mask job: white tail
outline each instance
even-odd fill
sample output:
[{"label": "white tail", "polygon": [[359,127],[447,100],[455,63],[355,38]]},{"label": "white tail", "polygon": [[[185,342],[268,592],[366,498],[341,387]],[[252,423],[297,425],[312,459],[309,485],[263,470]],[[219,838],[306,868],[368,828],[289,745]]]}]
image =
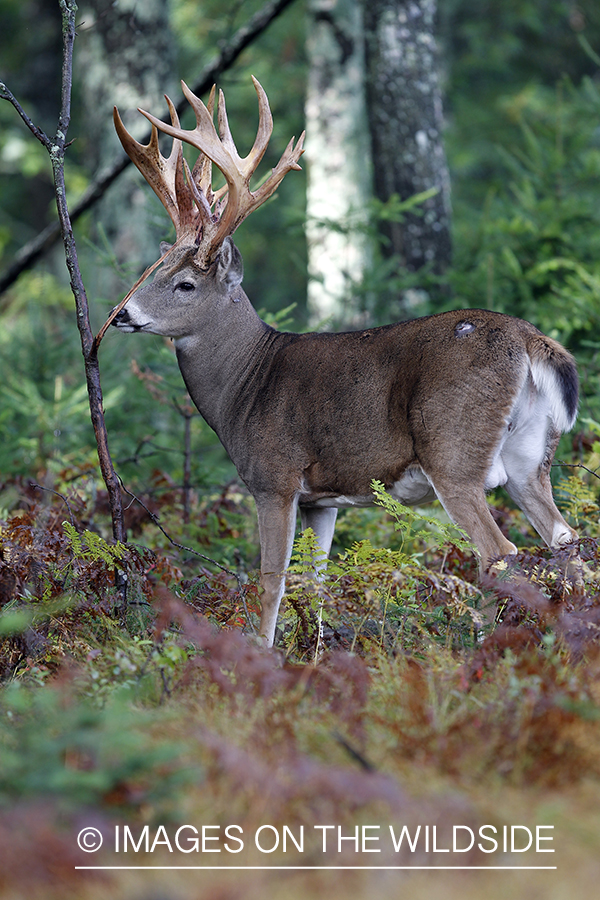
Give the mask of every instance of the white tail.
[{"label": "white tail", "polygon": [[[186,88],[186,94],[196,113],[197,127],[189,133],[180,128],[170,100],[171,127],[153,117],[153,140],[144,148],[129,136],[115,111],[115,122],[124,147],[163,202],[176,227],[178,241],[151,283],[138,289],[113,323],[123,331],[140,331],[173,337],[182,374],[194,403],[217,433],[256,502],[261,548],[262,613],[260,631],[272,645],[299,509],[303,528],[312,527],[325,553],[329,553],[338,508],[372,504],[371,480],[381,480],[392,495],[408,505],[438,498],[453,521],[466,531],[478,549],[482,566],[517,550],[499,530],[486,503],[485,492],[502,484],[548,545],[559,546],[577,538],[554,504],[549,474],[560,433],[572,427],[577,413],[578,381],[574,361],[565,349],[525,321],[484,310],[461,310],[385,327],[339,334],[293,334],[276,332],[259,319],[241,286],[243,271],[241,256],[229,236],[238,224],[273,192],[287,171],[297,167],[303,144],[290,142],[277,168],[257,192],[250,191],[249,181],[266,147],[272,125],[265,93],[255,80],[260,110],[259,132],[253,150],[244,161],[237,155],[220,97],[218,137],[209,110]],[[181,141],[191,142],[201,153],[192,172],[182,162]],[[158,151],[157,127],[174,137],[174,147],[168,161]],[[214,194],[210,181],[210,160],[225,174],[227,188]]]}]

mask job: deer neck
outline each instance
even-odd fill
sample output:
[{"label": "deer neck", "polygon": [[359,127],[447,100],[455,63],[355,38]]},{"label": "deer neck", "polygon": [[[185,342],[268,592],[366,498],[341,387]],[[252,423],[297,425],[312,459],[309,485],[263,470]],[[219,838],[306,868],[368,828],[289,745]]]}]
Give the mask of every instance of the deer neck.
[{"label": "deer neck", "polygon": [[194,333],[175,340],[178,363],[190,396],[204,418],[223,440],[234,401],[255,369],[258,361],[269,349],[277,332],[261,320],[242,289],[238,288],[235,297],[217,311],[207,315],[206,321],[199,321]]}]

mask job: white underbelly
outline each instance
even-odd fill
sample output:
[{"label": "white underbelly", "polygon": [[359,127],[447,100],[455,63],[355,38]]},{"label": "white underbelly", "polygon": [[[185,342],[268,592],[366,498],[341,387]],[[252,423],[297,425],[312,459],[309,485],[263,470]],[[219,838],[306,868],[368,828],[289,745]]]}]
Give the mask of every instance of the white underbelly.
[{"label": "white underbelly", "polygon": [[[401,503],[408,506],[431,501],[436,498],[435,492],[429,480],[420,467],[414,465],[404,473],[401,478],[388,489],[389,494]],[[318,498],[312,501],[309,496],[301,501],[306,505],[317,507],[332,507],[337,508],[368,507],[373,505],[373,494],[367,495],[342,495]]]}]

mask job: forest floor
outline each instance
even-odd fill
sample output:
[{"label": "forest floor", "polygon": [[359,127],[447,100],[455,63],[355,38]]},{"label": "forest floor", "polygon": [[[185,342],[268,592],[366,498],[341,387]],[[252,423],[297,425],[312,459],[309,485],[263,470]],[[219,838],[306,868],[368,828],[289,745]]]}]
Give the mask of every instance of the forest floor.
[{"label": "forest floor", "polygon": [[[19,501],[1,526],[0,597],[0,897],[152,900],[321,897],[520,898],[592,897],[600,877],[600,596],[600,553],[595,536],[582,540],[579,560],[531,548],[479,583],[467,549],[447,542],[421,555],[423,523],[382,551],[365,539],[334,560],[320,588],[310,579],[312,545],[308,534],[299,540],[275,651],[264,650],[253,632],[260,601],[254,575],[213,570],[179,548],[152,546],[140,524],[135,544],[118,547],[103,537],[99,496],[57,495],[42,501],[21,485]],[[239,493],[229,488],[194,513],[218,533],[223,553],[255,528]],[[128,605],[121,607],[113,584],[116,567],[129,574]],[[501,510],[513,532],[522,527],[515,512]],[[498,609],[494,626],[487,624],[486,605]]]}]

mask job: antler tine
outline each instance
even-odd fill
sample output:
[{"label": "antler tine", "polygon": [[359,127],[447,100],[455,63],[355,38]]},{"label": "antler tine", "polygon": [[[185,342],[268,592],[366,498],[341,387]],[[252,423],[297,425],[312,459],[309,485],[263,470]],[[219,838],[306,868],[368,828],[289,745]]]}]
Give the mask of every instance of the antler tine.
[{"label": "antler tine", "polygon": [[228,121],[224,94],[222,90],[219,91],[218,118],[220,140],[235,162],[237,170],[244,175],[247,182],[255,171],[263,157],[268,145],[273,129],[273,121],[266,93],[256,78],[251,76],[258,96],[259,108],[259,122],[257,134],[251,152],[244,158],[240,157],[232,137]]},{"label": "antler tine", "polygon": [[267,96],[259,81],[251,75],[258,98],[259,110],[259,123],[256,137],[252,149],[246,158],[240,158],[232,138],[228,122],[223,91],[219,95],[218,118],[222,144],[227,148],[244,185],[236,185],[237,200],[234,204],[231,190],[227,206],[221,217],[215,239],[216,245],[235,230],[248,215],[268,199],[274,192],[287,172],[293,169],[301,170],[298,161],[303,152],[304,131],[294,147],[294,138],[290,141],[279,162],[265,182],[253,193],[249,188],[250,177],[254,174],[264,155],[273,131],[273,120]]},{"label": "antler tine", "polygon": [[251,151],[247,158],[252,161],[253,168],[252,171],[256,169],[263,157],[271,137],[273,129],[273,120],[267,96],[261,85],[255,77],[251,76],[258,97],[259,109],[259,124],[256,137]]},{"label": "antler tine", "polygon": [[265,202],[275,191],[287,173],[292,169],[301,170],[298,160],[304,151],[303,146],[305,132],[303,132],[294,147],[294,138],[292,138],[277,165],[272,171],[270,175],[257,190],[253,192],[248,189],[247,184],[243,185],[246,189],[236,203],[231,203],[231,194],[226,208],[221,217],[215,237],[214,243],[217,247],[227,235],[232,234],[247,216]]},{"label": "antler tine", "polygon": [[240,170],[243,162],[238,153],[230,131],[227,114],[224,93],[220,88],[217,112],[217,117],[219,129],[219,134],[222,145],[230,155],[235,164],[237,169]]},{"label": "antler tine", "polygon": [[[132,137],[125,127],[115,105],[113,112],[113,117],[116,131],[124,149],[164,205],[177,231],[181,229],[181,211],[178,201],[178,172],[182,155],[182,140],[174,140],[170,156],[166,158],[160,153],[157,126],[153,123],[150,141],[147,145],[143,145]],[[171,117],[179,124],[176,111],[170,100],[166,97],[171,113]]]},{"label": "antler tine", "polygon": [[301,171],[301,166],[297,163],[304,152],[304,147],[305,131],[303,131],[294,147],[294,142],[295,138],[290,139],[285,151],[269,177],[253,194],[256,206],[260,205],[272,195],[281,182],[288,171],[295,170]]},{"label": "antler tine", "polygon": [[[173,125],[168,125],[146,111],[140,110],[153,125],[175,138],[189,143],[210,159],[220,170],[226,179],[228,196],[226,205],[213,238],[208,246],[204,247],[207,257],[217,248],[227,234],[231,234],[236,227],[235,223],[236,217],[241,221],[245,216],[238,217],[237,213],[242,205],[243,189],[250,195],[247,185],[250,175],[246,176],[242,170],[242,161],[235,149],[226,118],[221,111],[220,116],[224,140],[219,137],[213,121],[213,117],[201,99],[196,96],[182,80],[182,89],[196,116],[196,129],[187,131]],[[222,111],[223,104],[221,101],[219,105]]]},{"label": "antler tine", "polygon": [[[183,156],[182,142],[174,138],[172,156],[178,144],[177,155],[174,162],[175,172],[174,183],[175,187],[176,203],[179,215],[179,226],[175,228],[178,239],[183,232],[196,228],[196,218],[194,210],[194,199],[186,189],[183,164],[187,165]],[[168,96],[164,95],[169,111],[173,127],[180,128],[180,120],[174,105]]]},{"label": "antler tine", "polygon": [[195,95],[182,80],[182,89],[196,116],[196,128],[190,131],[167,126],[148,113],[144,113],[148,119],[168,134],[180,139],[194,146],[212,160],[227,178],[230,173],[232,161],[230,154],[221,141],[214,125],[212,112],[210,112],[200,98]]},{"label": "antler tine", "polygon": [[[191,173],[193,181],[197,188],[203,192],[209,205],[211,207],[214,201],[214,196],[212,190],[212,160],[202,152],[200,152]],[[212,119],[214,112],[216,86],[213,84],[206,107]]]},{"label": "antler tine", "polygon": [[[186,230],[194,225],[197,232],[198,259],[201,264],[210,263],[224,238],[232,233],[245,218],[272,195],[288,171],[300,168],[298,161],[303,152],[304,132],[294,146],[293,138],[272,173],[256,191],[250,190],[250,180],[264,155],[273,129],[273,121],[266,93],[258,81],[252,78],[258,96],[259,120],[257,134],[250,153],[244,159],[239,156],[230,131],[223,92],[219,92],[218,115],[219,134],[214,123],[214,87],[207,106],[182,82],[183,93],[193,109],[196,117],[196,127],[191,130],[183,130],[176,115],[171,114],[171,125],[167,124],[144,110],[139,110],[153,124],[153,136],[149,148],[142,148],[151,159],[155,169],[172,168],[175,192],[167,193],[167,201],[163,200],[172,218],[169,202],[174,198],[178,207],[180,227]],[[194,146],[200,154],[191,173],[185,164],[188,186],[184,188],[181,140]],[[167,162],[160,156],[155,128],[175,138],[174,149]],[[226,185],[213,193],[211,182],[211,162],[216,165],[225,177]],[[147,172],[148,166],[140,167],[136,159],[141,153],[132,146],[132,158],[162,200],[163,195]],[[175,162],[175,145],[178,149]]]}]

